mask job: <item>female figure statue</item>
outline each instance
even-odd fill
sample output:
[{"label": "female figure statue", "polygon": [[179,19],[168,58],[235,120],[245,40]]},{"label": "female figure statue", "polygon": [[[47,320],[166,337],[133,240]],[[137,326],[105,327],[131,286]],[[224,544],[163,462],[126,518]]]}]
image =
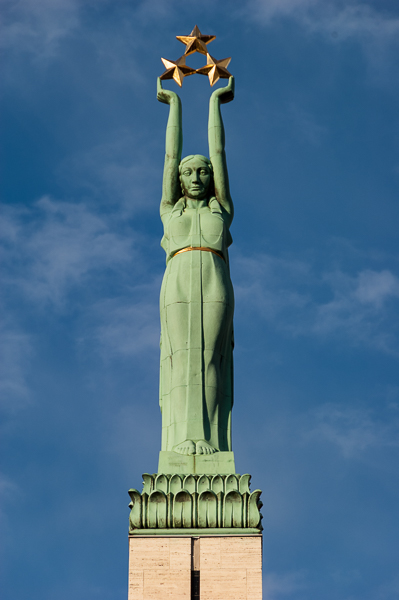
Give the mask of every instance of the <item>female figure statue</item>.
[{"label": "female figure statue", "polygon": [[158,78],[158,100],[169,105],[169,115],[166,133],[166,149],[160,212],[165,232],[161,244],[167,255],[167,264],[160,295],[161,335],[160,387],[160,405],[162,413],[162,450],[191,455],[231,450],[231,412],[233,401],[233,324],[234,296],[229,270],[228,247],[232,242],[229,228],[233,218],[233,205],[230,195],[224,145],[224,129],[219,105],[234,99],[234,80],[231,76],[227,86],[214,91],[210,100],[208,134],[210,160],[201,155],[191,155],[181,160],[182,136],[181,101],[176,93],[164,89]]}]

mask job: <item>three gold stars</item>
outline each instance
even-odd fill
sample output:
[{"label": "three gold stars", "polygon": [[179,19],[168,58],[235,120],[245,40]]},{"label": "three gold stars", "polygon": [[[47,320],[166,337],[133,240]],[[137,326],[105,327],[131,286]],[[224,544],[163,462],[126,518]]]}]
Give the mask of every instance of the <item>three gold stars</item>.
[{"label": "three gold stars", "polygon": [[[229,78],[231,75],[227,69],[231,59],[229,58],[218,60],[212,57],[208,52],[207,45],[217,37],[210,35],[202,35],[196,24],[189,36],[176,36],[177,39],[186,45],[185,54],[175,61],[171,61],[163,58],[161,59],[167,69],[160,77],[161,80],[170,79],[174,79],[181,88],[184,77],[195,73],[208,75],[211,87],[221,78]],[[198,52],[207,56],[207,64],[199,69],[193,69],[187,66],[185,62],[185,57],[196,52]]]}]

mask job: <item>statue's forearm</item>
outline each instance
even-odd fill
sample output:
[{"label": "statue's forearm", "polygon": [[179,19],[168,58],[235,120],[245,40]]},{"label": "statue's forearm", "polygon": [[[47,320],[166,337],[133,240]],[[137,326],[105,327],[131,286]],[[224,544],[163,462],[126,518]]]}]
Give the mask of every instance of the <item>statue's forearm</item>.
[{"label": "statue's forearm", "polygon": [[169,116],[166,130],[165,159],[163,178],[161,209],[161,216],[170,210],[179,197],[180,191],[180,185],[178,167],[181,159],[182,147],[182,111],[180,98],[175,94],[169,98]]},{"label": "statue's forearm", "polygon": [[176,97],[172,98],[169,106],[170,106],[169,114],[166,132],[166,142],[165,146],[166,158],[174,159],[180,162],[182,150],[182,112],[180,99],[176,94]]},{"label": "statue's forearm", "polygon": [[231,100],[234,96],[234,81],[230,77],[229,84],[226,88],[220,88],[213,93],[210,100],[209,111],[208,134],[209,149],[210,159],[212,163],[216,198],[220,204],[230,216],[230,221],[233,217],[233,206],[230,193],[225,151],[225,133],[221,113],[220,103],[225,102],[226,93],[231,96]]},{"label": "statue's forearm", "polygon": [[208,133],[208,137],[210,157],[211,158],[217,154],[223,154],[225,147],[225,136],[224,127],[221,114],[220,105],[220,101],[218,97],[211,97],[209,111]]}]

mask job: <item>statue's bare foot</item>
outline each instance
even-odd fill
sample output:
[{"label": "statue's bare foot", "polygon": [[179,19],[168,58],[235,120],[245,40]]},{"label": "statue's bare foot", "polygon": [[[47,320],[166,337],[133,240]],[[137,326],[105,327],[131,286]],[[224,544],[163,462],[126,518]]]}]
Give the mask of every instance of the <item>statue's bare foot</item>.
[{"label": "statue's bare foot", "polygon": [[196,448],[196,446],[194,442],[190,440],[184,440],[186,441],[182,442],[174,447],[173,450],[174,452],[185,455],[191,455],[195,454]]},{"label": "statue's bare foot", "polygon": [[218,451],[218,450],[205,441],[201,440],[196,443],[196,454],[212,454]]}]

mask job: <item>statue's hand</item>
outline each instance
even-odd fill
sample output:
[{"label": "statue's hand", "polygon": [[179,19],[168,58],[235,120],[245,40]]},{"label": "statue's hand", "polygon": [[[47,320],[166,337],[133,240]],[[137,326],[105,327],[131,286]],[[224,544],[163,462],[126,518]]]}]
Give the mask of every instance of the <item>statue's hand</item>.
[{"label": "statue's hand", "polygon": [[214,99],[219,98],[221,104],[228,103],[234,99],[234,93],[235,85],[233,76],[230,76],[228,86],[221,88],[219,88],[213,92],[211,97],[211,101]]},{"label": "statue's hand", "polygon": [[157,99],[161,102],[170,105],[174,99],[178,101],[178,95],[174,92],[169,90],[163,89],[162,85],[161,80],[159,77],[157,80]]}]

